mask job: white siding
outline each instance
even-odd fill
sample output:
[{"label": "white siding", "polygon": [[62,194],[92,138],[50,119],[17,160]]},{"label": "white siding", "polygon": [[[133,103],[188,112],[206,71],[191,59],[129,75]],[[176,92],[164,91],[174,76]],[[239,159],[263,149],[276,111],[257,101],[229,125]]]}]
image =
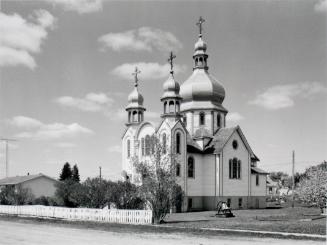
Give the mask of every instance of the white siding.
[{"label": "white siding", "polygon": [[24,182],[21,184],[23,188],[28,188],[36,198],[42,196],[50,196],[48,197],[54,196],[56,189],[55,185],[57,182],[46,177],[42,176],[32,180]]},{"label": "white siding", "polygon": [[259,174],[259,184],[257,187],[256,182],[256,174],[251,174],[251,196],[265,196],[266,194],[266,175],[262,174]]}]

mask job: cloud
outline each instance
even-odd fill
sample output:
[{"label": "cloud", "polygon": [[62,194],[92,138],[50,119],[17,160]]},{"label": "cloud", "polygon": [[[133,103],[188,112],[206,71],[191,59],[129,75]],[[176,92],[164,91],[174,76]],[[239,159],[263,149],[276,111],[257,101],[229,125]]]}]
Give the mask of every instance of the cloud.
[{"label": "cloud", "polygon": [[271,87],[262,93],[258,94],[255,99],[248,103],[259,106],[265,108],[269,110],[276,110],[290,107],[294,106],[296,98],[308,98],[314,95],[321,93],[327,93],[327,88],[320,83],[316,82],[302,82],[304,83],[294,84],[279,85]]},{"label": "cloud", "polygon": [[19,133],[15,135],[15,137],[22,138],[30,138],[43,140],[54,139],[58,139],[68,137],[74,137],[81,134],[92,134],[93,131],[85,127],[83,127],[77,123],[68,124],[58,123],[45,124],[40,121],[35,119],[22,116],[17,116],[12,119],[8,120],[14,126],[20,129],[28,130]]},{"label": "cloud", "polygon": [[[150,63],[140,62],[138,63],[126,63],[119,66],[113,69],[111,73],[119,77],[124,79],[129,80],[133,79],[131,74],[132,74],[135,69],[136,65],[138,67],[141,72],[138,77],[142,80],[150,80],[167,78],[169,74],[170,68],[169,64],[166,64],[162,65],[158,63]],[[186,71],[186,66],[184,65],[175,65],[174,70],[175,74],[181,73]]]},{"label": "cloud", "polygon": [[76,144],[68,142],[61,142],[54,144],[55,147],[62,148],[75,148],[76,146]]},{"label": "cloud", "polygon": [[321,0],[314,5],[314,10],[318,12],[327,12],[327,0]]},{"label": "cloud", "polygon": [[122,151],[121,146],[119,145],[116,145],[108,147],[108,149],[107,150],[112,153],[121,153]]},{"label": "cloud", "polygon": [[79,98],[68,96],[58,97],[60,98],[55,99],[55,102],[61,106],[75,108],[84,111],[92,112],[105,111],[112,106],[114,100],[106,95],[105,93],[89,93],[83,98]]},{"label": "cloud", "polygon": [[66,11],[74,11],[80,13],[78,14],[83,14],[101,11],[103,6],[103,1],[101,0],[45,0],[48,2],[54,4],[52,5],[57,5],[61,7]]},{"label": "cloud", "polygon": [[34,11],[33,15],[30,15],[28,21],[17,14],[8,15],[0,11],[0,67],[21,65],[33,69],[37,66],[33,54],[40,53],[41,51],[41,45],[48,35],[48,29],[53,29],[55,24],[55,19],[47,10],[40,10]]},{"label": "cloud", "polygon": [[115,51],[122,51],[126,50],[131,51],[144,51],[151,52],[154,50],[158,50],[162,52],[168,52],[173,50],[177,50],[182,48],[182,44],[172,33],[158,29],[153,28],[149,27],[141,27],[141,28],[119,33],[109,33],[99,37],[98,41],[102,44],[103,48],[109,48]]},{"label": "cloud", "polygon": [[226,120],[229,122],[233,122],[235,123],[240,121],[244,119],[244,118],[240,113],[236,112],[230,112],[232,113],[228,113],[226,117]]},{"label": "cloud", "polygon": [[42,126],[42,122],[39,122],[41,121],[29,117],[21,116],[16,116],[9,120],[8,119],[9,124],[10,124],[16,127],[28,129],[34,128],[38,128],[38,127]]}]

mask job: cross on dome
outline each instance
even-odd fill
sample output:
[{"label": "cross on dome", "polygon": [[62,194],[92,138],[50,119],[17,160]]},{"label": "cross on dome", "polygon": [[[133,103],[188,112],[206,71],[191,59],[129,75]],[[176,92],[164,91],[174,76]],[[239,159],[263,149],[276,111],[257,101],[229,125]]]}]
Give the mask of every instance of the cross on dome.
[{"label": "cross on dome", "polygon": [[170,65],[171,69],[170,73],[173,73],[173,59],[177,58],[176,57],[176,54],[175,56],[171,50],[170,55],[168,59],[168,61]]},{"label": "cross on dome", "polygon": [[199,20],[196,24],[198,27],[199,25],[199,35],[201,38],[202,34],[202,25],[205,21],[206,20],[201,17],[203,16],[200,16]]},{"label": "cross on dome", "polygon": [[134,76],[135,80],[135,87],[138,87],[138,80],[139,82],[138,78],[138,74],[142,72],[137,68],[139,67],[135,67],[135,71],[131,74]]}]

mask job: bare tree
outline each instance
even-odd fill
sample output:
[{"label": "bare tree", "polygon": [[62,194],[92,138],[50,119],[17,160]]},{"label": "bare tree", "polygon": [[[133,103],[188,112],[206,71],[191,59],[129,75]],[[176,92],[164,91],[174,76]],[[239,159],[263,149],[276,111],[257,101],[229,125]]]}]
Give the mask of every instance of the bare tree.
[{"label": "bare tree", "polygon": [[169,212],[175,205],[177,197],[182,195],[181,187],[176,183],[176,158],[171,154],[164,154],[165,151],[158,138],[152,136],[150,155],[146,157],[146,160],[140,161],[136,158],[133,159],[133,163],[137,173],[140,186],[140,191],[144,198],[148,203],[153,212],[154,222],[157,223],[161,223]]}]

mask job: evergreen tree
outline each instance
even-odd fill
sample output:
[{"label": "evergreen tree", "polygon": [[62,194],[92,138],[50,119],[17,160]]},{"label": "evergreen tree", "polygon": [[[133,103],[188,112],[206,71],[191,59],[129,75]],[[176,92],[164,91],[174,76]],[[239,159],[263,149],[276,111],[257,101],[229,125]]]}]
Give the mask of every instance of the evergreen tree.
[{"label": "evergreen tree", "polygon": [[59,178],[60,181],[64,181],[72,178],[72,170],[70,164],[67,162],[66,162],[63,167],[61,172]]},{"label": "evergreen tree", "polygon": [[73,166],[72,173],[72,179],[76,182],[80,182],[80,177],[78,168],[76,164]]}]

